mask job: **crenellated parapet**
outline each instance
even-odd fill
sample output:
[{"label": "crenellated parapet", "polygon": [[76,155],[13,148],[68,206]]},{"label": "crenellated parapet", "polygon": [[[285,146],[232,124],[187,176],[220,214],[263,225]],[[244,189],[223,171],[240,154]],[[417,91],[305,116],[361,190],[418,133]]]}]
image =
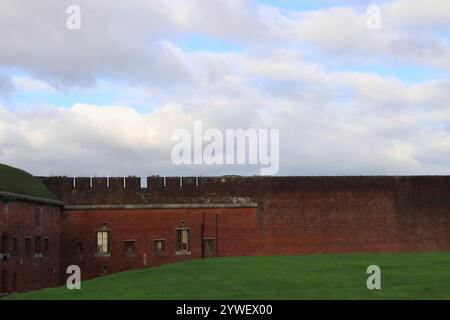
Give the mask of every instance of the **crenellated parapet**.
[{"label": "crenellated parapet", "polygon": [[333,199],[350,195],[357,195],[368,200],[376,195],[384,194],[401,203],[412,201],[427,197],[427,193],[444,197],[449,195],[450,185],[450,176],[318,176],[314,177],[302,176],[283,177],[253,176],[184,177],[168,177],[152,176],[147,178],[147,187],[141,187],[141,177],[78,177],[74,178],[66,177],[38,177],[60,200],[68,204],[153,204],[176,203],[219,203],[258,202],[263,201],[267,203],[280,200],[294,202],[298,204],[312,198]]}]

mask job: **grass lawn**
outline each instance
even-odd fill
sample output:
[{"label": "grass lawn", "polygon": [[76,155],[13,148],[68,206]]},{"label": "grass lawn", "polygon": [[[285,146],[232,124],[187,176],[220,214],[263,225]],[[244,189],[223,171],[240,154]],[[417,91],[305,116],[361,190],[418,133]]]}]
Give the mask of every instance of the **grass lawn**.
[{"label": "grass lawn", "polygon": [[[9,296],[5,299],[194,299],[450,299],[450,253],[409,253],[405,254],[323,254],[303,256],[265,257],[235,257],[204,259],[166,265],[155,268],[119,273],[83,282],[81,290],[68,290],[65,286]],[[367,290],[366,281],[369,275],[365,271],[372,263],[381,267],[381,290]]]}]

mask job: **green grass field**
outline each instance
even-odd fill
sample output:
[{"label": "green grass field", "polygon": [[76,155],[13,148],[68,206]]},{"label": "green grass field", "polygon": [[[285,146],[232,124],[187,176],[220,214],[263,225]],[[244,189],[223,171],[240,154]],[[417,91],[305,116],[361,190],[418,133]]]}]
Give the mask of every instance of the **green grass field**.
[{"label": "green grass field", "polygon": [[[450,253],[409,253],[407,254],[326,254],[284,257],[239,257],[206,259],[166,265],[161,267],[120,273],[82,282],[82,289],[70,291],[65,287],[47,289],[10,296],[6,299],[225,299],[450,299]],[[372,263],[381,267],[381,290],[368,290],[366,286],[367,275],[366,270]]]}]

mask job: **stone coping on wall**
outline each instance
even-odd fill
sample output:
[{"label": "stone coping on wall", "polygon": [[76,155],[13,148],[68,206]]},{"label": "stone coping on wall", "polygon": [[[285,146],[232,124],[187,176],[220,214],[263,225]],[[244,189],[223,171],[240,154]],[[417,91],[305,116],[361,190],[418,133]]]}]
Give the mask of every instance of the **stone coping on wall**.
[{"label": "stone coping on wall", "polygon": [[12,200],[16,200],[28,202],[40,203],[49,205],[60,206],[60,207],[64,206],[64,203],[60,201],[39,197],[21,194],[3,191],[0,191],[0,199]]},{"label": "stone coping on wall", "polygon": [[254,203],[240,204],[235,203],[233,204],[146,204],[114,205],[68,205],[63,208],[66,210],[102,210],[125,209],[178,209],[201,208],[257,208],[258,204]]}]

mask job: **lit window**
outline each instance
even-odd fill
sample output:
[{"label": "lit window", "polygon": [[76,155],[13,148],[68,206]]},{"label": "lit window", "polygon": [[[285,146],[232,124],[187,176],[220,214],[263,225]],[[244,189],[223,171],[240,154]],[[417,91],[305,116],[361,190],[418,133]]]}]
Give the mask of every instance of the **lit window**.
[{"label": "lit window", "polygon": [[189,244],[189,236],[190,230],[188,229],[178,229],[177,232],[177,251],[180,252],[189,252],[190,247]]},{"label": "lit window", "polygon": [[108,254],[109,252],[109,231],[98,231],[97,234],[97,253],[100,254]]}]

